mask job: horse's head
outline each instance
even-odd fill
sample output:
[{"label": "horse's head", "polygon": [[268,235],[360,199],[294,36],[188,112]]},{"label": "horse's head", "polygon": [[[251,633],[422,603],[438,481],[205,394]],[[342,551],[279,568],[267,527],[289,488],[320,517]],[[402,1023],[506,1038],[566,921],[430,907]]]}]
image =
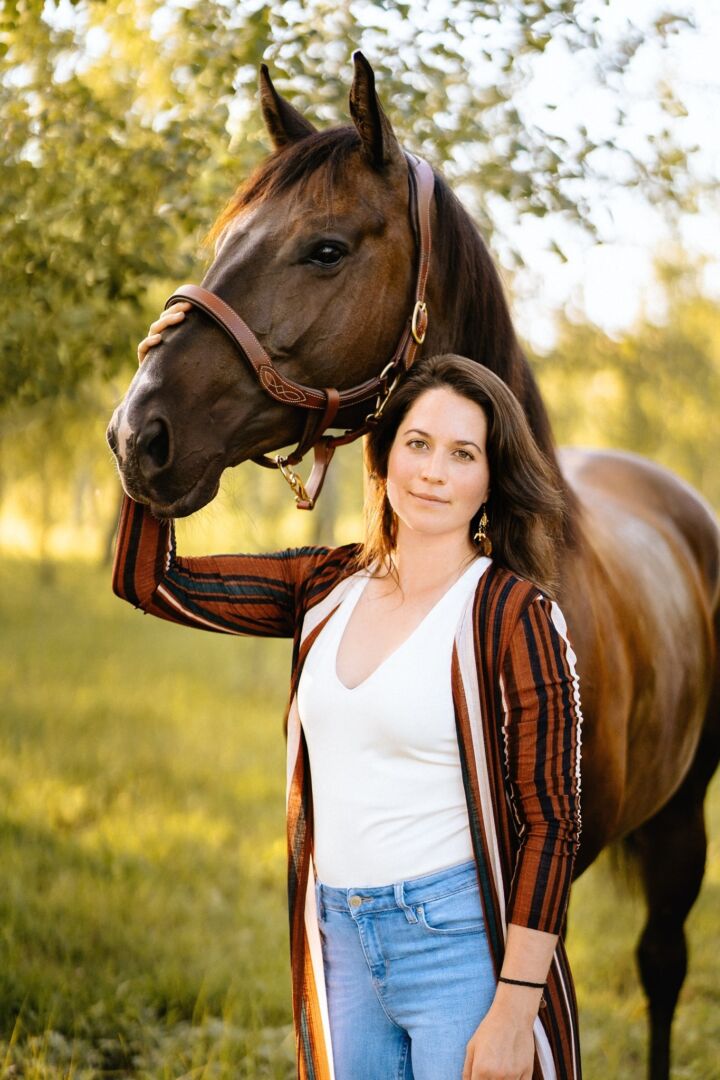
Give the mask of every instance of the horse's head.
[{"label": "horse's head", "polygon": [[[241,315],[284,376],[309,386],[347,388],[378,374],[393,354],[411,309],[415,279],[416,246],[409,206],[407,161],[376,96],[372,68],[358,53],[349,103],[353,124],[320,132],[278,95],[264,67],[259,81],[262,111],[275,151],[233,198],[215,226],[215,256],[202,284]],[[162,344],[151,350],[113,417],[107,434],[127,492],[162,516],[186,516],[214,498],[223,470],[259,454],[284,447],[300,438],[305,419],[303,412],[269,398],[228,336],[203,313],[193,308],[179,326],[164,333]],[[357,423],[368,410],[367,404],[361,411],[347,409],[340,415],[343,423]]]}]

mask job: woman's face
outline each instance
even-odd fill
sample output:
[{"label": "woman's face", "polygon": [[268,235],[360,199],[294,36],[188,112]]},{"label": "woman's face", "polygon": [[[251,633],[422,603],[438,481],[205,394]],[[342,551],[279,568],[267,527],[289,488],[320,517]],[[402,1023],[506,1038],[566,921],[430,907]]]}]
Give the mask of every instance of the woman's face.
[{"label": "woman's face", "polygon": [[467,539],[469,522],[488,496],[490,479],[486,450],[487,420],[484,412],[477,404],[449,389],[437,387],[426,391],[413,403],[400,424],[388,458],[387,495],[400,525],[412,530],[433,535],[455,534]]}]

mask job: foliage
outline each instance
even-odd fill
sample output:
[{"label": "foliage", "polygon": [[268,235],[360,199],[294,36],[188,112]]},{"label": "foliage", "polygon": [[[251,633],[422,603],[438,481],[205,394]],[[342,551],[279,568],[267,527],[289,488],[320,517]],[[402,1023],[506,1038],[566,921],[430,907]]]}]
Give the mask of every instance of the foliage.
[{"label": "foliage", "polygon": [[[289,643],[229,639],[143,617],[111,596],[108,575],[71,563],[60,568],[56,585],[39,590],[30,564],[5,561],[0,567],[0,855],[3,878],[0,902],[0,1074],[42,1080],[81,1080],[110,1075],[162,1080],[191,1075],[199,1080],[288,1080],[293,1074],[285,881],[283,709],[289,671]],[[631,954],[643,915],[640,902],[617,890],[604,859],[578,882],[571,907],[569,944],[578,986],[585,1071],[588,1080],[621,1080],[642,1075],[645,1052],[644,1008]],[[687,1080],[707,1080],[716,1074],[716,1048],[720,1037],[716,956],[720,947],[717,906],[720,883],[720,788],[716,782],[709,802],[708,829],[711,840],[705,885],[689,921],[690,967],[675,1027],[675,1074]]]},{"label": "foliage", "polygon": [[[689,164],[665,120],[683,111],[669,88],[659,94],[655,118],[635,152],[623,145],[622,130],[628,105],[622,98],[623,79],[640,50],[664,41],[689,21],[676,13],[661,13],[647,27],[628,23],[621,35],[604,30],[602,8],[587,0],[515,0],[507,5],[460,0],[450,8],[393,0],[228,3],[221,0],[81,0],[73,6],[17,0],[2,8],[0,62],[0,242],[2,343],[0,347],[0,402],[30,402],[72,392],[88,375],[112,375],[133,353],[135,344],[172,282],[198,276],[200,239],[222,201],[264,153],[266,143],[254,98],[258,63],[265,57],[288,96],[322,123],[346,119],[350,52],[362,45],[376,67],[380,92],[401,135],[475,195],[474,206],[486,231],[511,215],[559,213],[592,228],[587,182],[618,172],[612,162],[622,159],[621,179],[667,207],[692,199]],[[555,103],[533,120],[519,102],[532,89],[535,64],[555,51],[576,53],[616,118],[601,135],[578,123],[570,133],[554,125]]]},{"label": "foliage", "polygon": [[0,115],[4,133],[0,195],[0,238],[2,265],[0,312],[4,331],[0,348],[0,401],[28,402],[69,392],[92,374],[104,375],[117,369],[119,359],[133,354],[139,322],[147,320],[146,292],[152,280],[188,273],[191,263],[183,240],[198,223],[193,207],[184,197],[188,184],[195,184],[208,152],[185,139],[180,120],[169,121],[162,135],[133,108],[133,71],[128,65],[109,75],[85,69],[74,31],[54,28],[26,12],[5,56],[5,77],[0,80]]},{"label": "foliage", "polygon": [[686,264],[681,257],[658,264],[658,276],[665,312],[659,320],[646,316],[631,330],[614,340],[589,323],[561,322],[559,345],[547,356],[535,358],[542,388],[550,407],[558,442],[626,449],[642,454],[680,473],[689,482],[698,488],[715,507],[720,509],[720,430],[717,423],[717,404],[720,399],[720,319],[716,300],[704,293],[700,279],[702,266]]}]

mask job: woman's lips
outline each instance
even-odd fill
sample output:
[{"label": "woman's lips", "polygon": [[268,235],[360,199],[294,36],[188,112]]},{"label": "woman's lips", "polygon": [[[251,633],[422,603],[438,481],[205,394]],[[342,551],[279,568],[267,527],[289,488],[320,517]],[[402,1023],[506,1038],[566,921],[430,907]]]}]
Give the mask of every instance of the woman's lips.
[{"label": "woman's lips", "polygon": [[410,494],[414,497],[423,501],[442,504],[447,504],[448,500],[441,499],[437,497],[415,493],[411,492]]}]

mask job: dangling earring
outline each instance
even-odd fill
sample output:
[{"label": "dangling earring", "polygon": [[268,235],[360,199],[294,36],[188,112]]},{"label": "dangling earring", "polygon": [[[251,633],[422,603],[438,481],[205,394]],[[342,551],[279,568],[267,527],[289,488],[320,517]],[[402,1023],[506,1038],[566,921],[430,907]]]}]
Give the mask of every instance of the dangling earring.
[{"label": "dangling earring", "polygon": [[490,556],[492,552],[492,542],[486,531],[489,525],[489,521],[484,503],[481,509],[481,516],[478,523],[478,526],[473,538],[483,556]]}]

